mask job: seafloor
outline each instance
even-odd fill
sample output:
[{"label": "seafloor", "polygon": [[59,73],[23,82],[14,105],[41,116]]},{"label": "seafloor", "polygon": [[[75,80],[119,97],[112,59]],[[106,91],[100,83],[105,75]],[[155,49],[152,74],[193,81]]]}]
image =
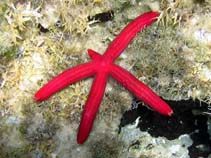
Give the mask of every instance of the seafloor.
[{"label": "seafloor", "polygon": [[[205,0],[73,0],[0,0],[0,158],[115,158],[186,158],[211,157],[211,110],[210,106],[211,100],[211,0]],[[90,60],[86,49],[91,48],[102,54],[110,43],[118,34],[124,26],[137,16],[148,11],[158,11],[162,14],[155,23],[137,35],[133,41],[118,59],[117,63],[128,70],[153,89],[156,93],[167,101],[176,113],[170,118],[163,117],[145,106],[111,78],[108,83],[105,94],[92,131],[87,141],[82,145],[76,144],[76,135],[82,111],[92,82],[92,78],[75,83],[47,100],[43,102],[35,102],[33,97],[37,90],[50,79],[66,69]]]}]

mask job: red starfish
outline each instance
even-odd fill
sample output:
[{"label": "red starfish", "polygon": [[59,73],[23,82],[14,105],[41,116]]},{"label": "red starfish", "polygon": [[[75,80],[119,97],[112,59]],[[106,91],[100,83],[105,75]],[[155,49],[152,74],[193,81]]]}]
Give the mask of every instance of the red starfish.
[{"label": "red starfish", "polygon": [[110,45],[107,49],[105,53],[102,55],[90,49],[88,51],[89,56],[92,58],[92,61],[77,66],[67,70],[63,72],[54,78],[41,88],[35,95],[35,101],[41,101],[46,99],[58,91],[75,82],[92,76],[95,77],[83,112],[81,121],[77,137],[77,142],[80,144],[84,143],[88,136],[92,128],[94,120],[105,91],[107,80],[109,76],[113,77],[116,80],[123,86],[137,97],[153,108],[155,110],[162,114],[170,116],[173,112],[171,108],[161,99],[148,87],[140,81],[134,77],[131,73],[119,66],[114,63],[115,60],[123,51],[136,35],[140,31],[153,22],[159,16],[159,12],[148,12],[138,17],[126,26],[116,38]]}]

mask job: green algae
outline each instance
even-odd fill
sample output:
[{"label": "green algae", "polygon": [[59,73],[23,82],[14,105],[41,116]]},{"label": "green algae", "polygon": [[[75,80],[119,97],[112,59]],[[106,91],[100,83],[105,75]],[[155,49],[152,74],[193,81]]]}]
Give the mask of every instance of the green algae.
[{"label": "green algae", "polygon": [[0,158],[8,158],[6,157],[14,158],[18,158],[23,157],[21,158],[26,158],[30,156],[31,155],[27,154],[31,152],[31,147],[27,145],[27,146],[19,148],[15,148],[13,149],[6,147],[0,145],[0,150],[1,154]]},{"label": "green algae", "polygon": [[2,60],[2,64],[3,63],[7,61],[10,61],[16,59],[18,56],[18,52],[17,54],[18,51],[16,47],[11,47],[13,48],[0,48],[0,58],[4,59]]},{"label": "green algae", "polygon": [[122,146],[123,148],[123,143],[114,138],[113,139],[108,136],[106,137],[104,137],[104,138],[92,143],[90,147],[90,151],[92,151],[92,157],[97,158],[115,158],[120,156],[121,152],[120,153]]},{"label": "green algae", "polygon": [[152,28],[144,31],[135,39],[134,43],[134,47],[130,48],[129,51],[134,52],[134,65],[133,70],[139,78],[144,78],[144,82],[145,82],[155,88],[156,91],[160,93],[160,95],[164,97],[173,99],[178,97],[182,94],[181,87],[184,83],[181,82],[186,80],[184,80],[186,71],[188,67],[184,59],[182,58],[180,50],[185,42],[180,35],[178,35],[176,29],[171,29],[164,27],[153,26]]}]

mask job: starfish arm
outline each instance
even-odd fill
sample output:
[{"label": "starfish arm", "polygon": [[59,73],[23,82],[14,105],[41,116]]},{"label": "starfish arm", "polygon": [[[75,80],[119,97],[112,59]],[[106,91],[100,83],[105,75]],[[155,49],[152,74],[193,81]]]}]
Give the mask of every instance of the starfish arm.
[{"label": "starfish arm", "polygon": [[127,89],[137,97],[142,100],[147,104],[150,106],[155,110],[164,115],[168,115],[170,116],[173,112],[172,110],[167,103],[166,103],[158,96],[147,86],[143,83],[137,79],[130,73],[126,70],[117,65],[113,64],[110,72],[111,76],[115,79]]},{"label": "starfish arm", "polygon": [[119,56],[132,40],[136,35],[138,32],[142,30],[146,27],[154,22],[159,15],[159,13],[157,12],[148,12],[139,16],[134,20],[127,25],[113,41],[109,46],[106,51],[104,55],[106,58],[112,62]]},{"label": "starfish arm", "polygon": [[88,53],[92,60],[97,60],[102,58],[102,55],[95,51],[91,49],[88,49]]},{"label": "starfish arm", "polygon": [[69,85],[77,81],[88,77],[92,75],[96,72],[96,65],[94,62],[90,62],[88,63],[82,64],[78,66],[71,68],[63,72],[51,80],[46,84],[39,90],[37,92],[34,97],[36,101],[40,101],[44,100],[48,98],[52,95],[58,91],[59,91]]},{"label": "starfish arm", "polygon": [[101,72],[97,73],[92,85],[84,110],[82,116],[78,132],[77,139],[78,144],[80,144],[84,143],[87,138],[88,137],[93,125],[94,120],[96,116],[96,114],[99,108],[99,106],[104,95],[104,93],[107,81],[107,72]]}]

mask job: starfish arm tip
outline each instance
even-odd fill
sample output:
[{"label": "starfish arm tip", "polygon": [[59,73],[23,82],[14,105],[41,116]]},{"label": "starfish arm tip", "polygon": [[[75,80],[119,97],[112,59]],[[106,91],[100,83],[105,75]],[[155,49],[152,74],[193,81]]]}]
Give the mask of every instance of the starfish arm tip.
[{"label": "starfish arm tip", "polygon": [[89,49],[87,50],[90,57],[90,58],[94,60],[95,59],[101,58],[101,55],[97,52],[91,49]]},{"label": "starfish arm tip", "polygon": [[167,115],[170,116],[174,115],[173,114],[173,110],[171,108]]},{"label": "starfish arm tip", "polygon": [[34,96],[34,100],[38,102],[38,101],[42,101],[43,99],[39,93],[37,92]]},{"label": "starfish arm tip", "polygon": [[83,144],[84,143],[86,139],[82,139],[84,138],[78,136],[77,139],[77,143],[79,144]]},{"label": "starfish arm tip", "polygon": [[[158,112],[163,115],[170,116],[172,116],[173,112],[172,108],[158,96],[155,96],[154,94],[153,100],[155,101],[149,102],[148,100],[148,105]],[[155,94],[154,91],[153,93]]]}]

